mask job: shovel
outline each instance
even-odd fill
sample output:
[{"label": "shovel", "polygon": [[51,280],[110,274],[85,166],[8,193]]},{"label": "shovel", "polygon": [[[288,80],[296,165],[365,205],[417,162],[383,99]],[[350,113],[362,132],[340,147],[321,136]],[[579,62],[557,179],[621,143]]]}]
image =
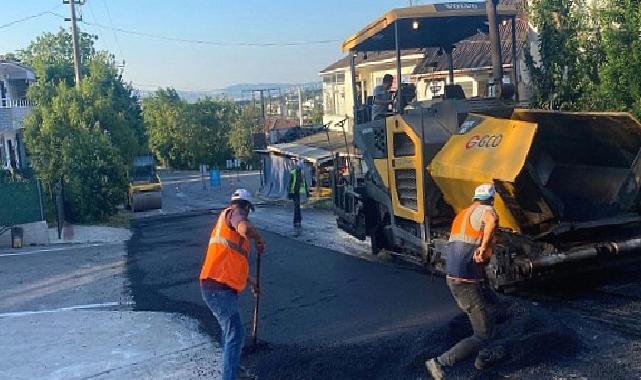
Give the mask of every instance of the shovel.
[{"label": "shovel", "polygon": [[260,278],[261,258],[262,254],[256,253],[256,277],[255,275],[256,287],[259,289],[255,296],[255,302],[253,319],[252,338],[252,345],[257,348],[258,342],[258,332],[259,314],[260,290]]},{"label": "shovel", "polygon": [[257,253],[256,256],[256,277],[255,275],[256,286],[259,290],[255,296],[255,302],[254,309],[252,330],[251,345],[246,347],[245,351],[247,354],[254,353],[268,345],[264,342],[260,342],[258,339],[259,311],[260,299],[261,292],[260,289],[260,279],[261,257],[262,255]]}]

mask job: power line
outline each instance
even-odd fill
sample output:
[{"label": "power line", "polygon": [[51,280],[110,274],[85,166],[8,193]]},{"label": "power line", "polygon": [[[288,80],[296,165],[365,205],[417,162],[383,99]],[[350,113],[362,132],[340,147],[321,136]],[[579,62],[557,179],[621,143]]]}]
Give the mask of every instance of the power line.
[{"label": "power line", "polygon": [[[120,54],[123,59],[123,66],[124,64],[124,57],[122,53],[122,49],[116,32],[114,28],[112,17],[108,6],[107,1],[101,0],[101,1],[103,5],[106,10],[107,14],[113,34],[114,39],[118,48]],[[94,16],[94,19],[97,23],[97,18],[96,20]]]},{"label": "power line", "polygon": [[0,29],[7,28],[16,24],[31,20],[37,18],[47,15],[51,15],[64,18],[65,17],[53,12],[56,8],[60,7],[60,4],[46,11],[43,11],[33,15],[28,16],[0,25]]},{"label": "power line", "polygon": [[[244,41],[234,42],[228,42],[192,39],[188,39],[131,30],[113,26],[109,26],[95,22],[91,22],[83,20],[77,20],[84,24],[101,28],[108,29],[122,33],[155,39],[177,42],[206,45],[221,46],[252,47],[286,47],[310,45],[315,45],[333,43],[337,43],[341,41],[337,39],[310,40],[306,41],[274,42],[248,42]],[[65,20],[65,16],[51,11],[59,6],[56,6],[50,10],[45,11],[0,25],[0,29],[9,27],[16,24],[47,15],[51,15]]]},{"label": "power line", "polygon": [[278,47],[295,46],[321,44],[335,43],[340,41],[335,39],[305,41],[283,42],[226,42],[189,39],[175,37],[160,35],[115,27],[111,27],[97,23],[82,21],[82,23],[93,26],[111,29],[123,33],[156,39],[178,42],[207,45],[222,46],[233,46],[256,47]]}]

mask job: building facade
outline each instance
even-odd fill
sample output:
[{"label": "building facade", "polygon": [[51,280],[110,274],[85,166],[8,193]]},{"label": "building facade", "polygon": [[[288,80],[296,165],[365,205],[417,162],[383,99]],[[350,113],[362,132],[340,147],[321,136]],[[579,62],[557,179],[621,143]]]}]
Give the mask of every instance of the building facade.
[{"label": "building facade", "polygon": [[23,134],[23,121],[32,106],[27,97],[28,86],[35,81],[35,76],[32,70],[18,63],[4,60],[0,56],[0,170],[22,169],[28,166]]}]

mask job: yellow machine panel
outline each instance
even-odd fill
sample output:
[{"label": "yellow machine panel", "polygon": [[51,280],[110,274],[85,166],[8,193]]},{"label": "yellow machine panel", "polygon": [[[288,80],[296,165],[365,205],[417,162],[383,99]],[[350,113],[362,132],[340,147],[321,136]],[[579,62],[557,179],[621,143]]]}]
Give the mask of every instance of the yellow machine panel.
[{"label": "yellow machine panel", "polygon": [[424,172],[422,159],[423,145],[421,139],[400,115],[386,118],[387,142],[392,149],[388,149],[388,178],[392,201],[394,215],[420,223],[424,222],[425,211],[424,206]]},{"label": "yellow machine panel", "polygon": [[[512,183],[521,171],[524,165],[538,126],[533,123],[507,119],[500,119],[484,116],[482,121],[475,127],[465,134],[453,136],[433,159],[428,168],[429,172],[441,190],[447,203],[451,205],[457,212],[469,205],[476,186],[485,183],[497,181]],[[518,231],[520,228],[514,216],[507,206],[501,196],[497,196],[495,206],[500,217],[500,226]]]}]

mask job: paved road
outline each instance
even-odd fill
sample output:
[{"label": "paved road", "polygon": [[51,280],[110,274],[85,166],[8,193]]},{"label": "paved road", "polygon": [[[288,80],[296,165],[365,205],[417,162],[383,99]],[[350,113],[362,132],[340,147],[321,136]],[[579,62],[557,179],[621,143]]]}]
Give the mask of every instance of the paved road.
[{"label": "paved road", "polygon": [[[433,280],[416,271],[388,265],[370,262],[298,242],[276,234],[265,233],[268,249],[263,261],[262,277],[261,338],[273,345],[292,347],[342,346],[367,342],[418,330],[431,330],[444,324],[458,313],[441,278]],[[197,279],[209,231],[216,218],[212,214],[136,221],[133,227],[134,235],[129,244],[129,274],[137,309],[182,312],[200,319],[207,330],[217,337],[217,327],[201,299]],[[243,320],[249,325],[253,303],[252,295],[247,292],[242,295]],[[263,366],[260,370],[269,372],[277,369]],[[351,367],[357,363],[342,363]]]},{"label": "paved road", "polygon": [[[195,321],[179,314],[131,311],[133,303],[126,286],[126,254],[124,243],[107,244],[80,244],[10,250],[0,250],[0,369],[0,379],[71,379],[98,378],[111,379],[134,378],[138,379],[215,377],[220,369],[214,358],[219,356],[219,348],[200,332]],[[200,358],[194,366],[185,358]]]},{"label": "paved road", "polygon": [[[426,378],[422,362],[445,349],[470,331],[469,325],[455,309],[441,278],[431,279],[423,273],[401,268],[368,254],[368,243],[356,240],[337,229],[332,212],[321,210],[304,210],[303,230],[295,232],[291,227],[291,211],[286,207],[260,207],[252,217],[266,233],[269,248],[265,260],[265,277],[261,332],[270,349],[244,358],[245,363],[256,367],[262,378],[287,379]],[[529,303],[526,298],[507,298],[509,317],[498,326],[498,343],[509,347],[510,357],[494,371],[483,374],[482,378],[609,378],[626,379],[640,376],[641,343],[632,322],[639,314],[639,299],[617,297],[615,302],[603,302],[608,296],[589,290],[566,299],[558,298],[563,286],[553,289],[550,300],[537,294]],[[128,271],[134,297],[140,309],[179,312],[197,318],[215,342],[218,336],[217,326],[202,302],[195,279],[199,269],[205,242],[215,215],[163,217],[136,221],[133,226],[134,238],[129,245]],[[202,208],[202,190],[189,181],[189,173],[174,172],[174,181],[193,184],[182,188],[183,195],[170,194],[175,206],[186,210]],[[469,378],[476,375],[469,360],[452,373],[452,378]],[[249,324],[253,299],[249,294],[243,294],[242,301],[244,319]],[[622,291],[640,288],[635,277],[622,285]],[[228,194],[220,193],[217,198],[222,206]],[[619,294],[621,289],[616,286],[606,292]]]},{"label": "paved road", "polygon": [[[286,234],[264,232],[268,249],[264,257],[260,338],[268,342],[268,349],[245,357],[245,364],[255,367],[262,379],[333,379],[392,378],[409,379],[426,378],[423,365],[425,359],[439,353],[470,332],[470,327],[455,306],[441,278],[432,278],[422,272],[388,263],[373,262],[292,239]],[[219,334],[217,326],[200,297],[197,278],[210,229],[215,221],[215,214],[204,213],[200,215],[169,216],[136,220],[133,224],[133,237],[129,244],[128,274],[136,309],[183,313],[199,320],[203,329],[217,341]],[[579,344],[573,332],[568,330],[557,317],[528,302],[512,300],[508,312],[512,318],[500,325],[499,340],[511,348],[512,357],[509,362],[490,377],[514,376],[528,379],[551,378],[552,374],[571,374],[588,365],[585,361],[577,362],[573,356]],[[247,291],[241,298],[242,315],[248,329],[254,300]],[[454,371],[454,378],[469,378],[475,374],[469,360]],[[630,372],[612,372],[619,378],[625,378]]]}]

